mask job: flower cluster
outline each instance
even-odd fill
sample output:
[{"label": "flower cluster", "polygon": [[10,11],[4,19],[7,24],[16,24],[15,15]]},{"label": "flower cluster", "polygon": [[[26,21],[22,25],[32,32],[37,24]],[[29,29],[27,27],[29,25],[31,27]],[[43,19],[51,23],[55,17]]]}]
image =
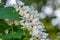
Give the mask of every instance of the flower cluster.
[{"label": "flower cluster", "polygon": [[[9,0],[11,1],[7,0],[5,7],[12,6],[17,10],[15,11],[18,11],[20,13],[18,14],[22,16],[22,20],[20,20],[20,24],[24,27],[21,28],[26,29],[28,29],[29,33],[33,36],[29,39],[32,40],[39,40],[46,39],[48,35],[48,34],[43,31],[46,31],[44,26],[40,21],[40,17],[41,17],[37,10],[36,10],[30,6],[25,6],[24,3],[18,0],[13,0],[15,1]],[[43,15],[42,13],[41,15]]]},{"label": "flower cluster", "polygon": [[[23,16],[23,20],[20,21],[21,25],[23,25],[23,27],[24,29],[28,29],[29,30],[29,32],[32,36],[33,39],[37,39],[37,40],[39,39],[40,40],[40,39],[45,39],[49,35],[45,33],[43,31],[45,31],[44,26],[39,20],[40,17],[39,17],[40,16],[39,13],[36,10],[31,10],[31,8],[29,6],[24,6],[22,8],[20,11],[19,14]],[[36,37],[34,38],[34,37]],[[38,39],[37,38],[38,38]]]},{"label": "flower cluster", "polygon": [[[60,0],[55,1],[57,0],[52,1],[54,0],[50,0],[48,1],[47,2],[46,6],[43,6],[42,9],[43,14],[45,14],[45,16],[53,17],[51,21],[51,24],[54,26],[58,26],[56,25],[60,26],[59,24],[60,24],[59,20],[60,22]],[[42,17],[44,17],[43,15]],[[59,26],[59,28],[60,28],[60,27]]]}]

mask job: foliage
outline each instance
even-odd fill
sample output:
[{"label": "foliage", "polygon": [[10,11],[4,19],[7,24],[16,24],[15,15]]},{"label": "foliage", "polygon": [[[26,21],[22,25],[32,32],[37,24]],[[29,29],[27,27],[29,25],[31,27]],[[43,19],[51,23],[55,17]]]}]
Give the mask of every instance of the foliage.
[{"label": "foliage", "polygon": [[18,11],[17,13],[13,7],[7,7],[5,8],[0,8],[0,19],[19,19],[19,18]]},{"label": "foliage", "polygon": [[[19,20],[20,18],[20,14],[19,16],[18,12],[16,12],[15,8],[11,6],[7,7],[5,7],[5,8],[1,6],[4,4],[0,3],[0,38],[4,40],[8,40],[16,38],[15,39],[19,38],[17,39],[21,39],[21,36],[22,38],[24,31],[19,27],[23,27],[20,25],[16,25],[18,26],[14,25],[14,22],[15,21],[12,21],[13,23],[12,25],[8,25],[8,23],[6,23],[5,19],[11,20]],[[7,29],[9,31],[7,35],[5,32]]]}]

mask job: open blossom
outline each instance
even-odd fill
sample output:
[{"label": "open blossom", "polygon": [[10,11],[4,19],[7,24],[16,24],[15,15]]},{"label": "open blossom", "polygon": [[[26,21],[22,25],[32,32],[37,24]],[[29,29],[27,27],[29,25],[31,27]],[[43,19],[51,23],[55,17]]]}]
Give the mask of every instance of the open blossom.
[{"label": "open blossom", "polygon": [[[25,29],[28,29],[29,33],[33,36],[30,38],[30,40],[34,40],[35,39],[35,40],[46,39],[48,35],[48,34],[42,31],[47,31],[44,29],[44,25],[40,22],[40,15],[37,10],[32,9],[30,6],[24,6],[24,3],[23,2],[17,0],[18,1],[14,0],[13,4],[11,4],[12,1],[11,2],[8,2],[6,3],[6,6],[8,6],[7,4],[10,4],[9,6],[12,5],[16,9],[16,11],[19,11],[19,15],[21,15],[22,16],[22,20],[20,20],[20,23],[23,27],[22,27],[24,29],[25,28]],[[16,4],[16,5],[13,5],[13,4]],[[16,2],[18,3],[16,4]],[[19,6],[18,6],[19,5]],[[22,6],[22,7],[21,6]],[[15,22],[16,23],[16,22]],[[16,25],[17,25],[17,24]]]},{"label": "open blossom", "polygon": [[57,25],[60,26],[60,21],[59,23],[60,19],[60,9],[56,9],[54,12],[54,14],[56,17],[57,18],[53,18],[52,21],[52,25],[55,26]]},{"label": "open blossom", "polygon": [[51,16],[53,13],[53,7],[51,6],[43,6],[42,9],[43,12],[47,15]]},{"label": "open blossom", "polygon": [[[23,20],[25,21],[23,22],[23,28],[25,28],[29,30],[29,32],[32,36],[33,39],[30,39],[30,40],[34,40],[35,39],[35,40],[40,40],[40,39],[43,39],[43,38],[46,39],[47,38],[48,34],[47,34],[42,31],[45,31],[44,26],[39,20],[39,18],[40,18],[39,15],[36,15],[39,14],[37,11],[31,10],[31,8],[29,8],[29,6],[27,8],[26,7],[25,8],[23,6],[19,13],[22,13],[20,15],[23,16]],[[26,8],[26,9],[25,8]],[[21,22],[21,21],[20,22]],[[38,39],[37,39],[38,38]]]}]

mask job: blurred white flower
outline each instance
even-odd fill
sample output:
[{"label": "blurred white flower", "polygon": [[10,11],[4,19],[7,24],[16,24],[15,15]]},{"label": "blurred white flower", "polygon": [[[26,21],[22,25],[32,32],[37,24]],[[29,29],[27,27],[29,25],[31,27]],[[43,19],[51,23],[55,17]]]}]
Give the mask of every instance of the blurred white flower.
[{"label": "blurred white flower", "polygon": [[56,18],[53,18],[52,21],[52,25],[55,26],[60,24],[59,20],[60,22],[60,9],[56,9],[54,12],[54,16],[56,16]]},{"label": "blurred white flower", "polygon": [[24,20],[21,20],[20,23],[22,25],[24,25]]},{"label": "blurred white flower", "polygon": [[55,12],[54,12],[56,17],[60,18],[60,9],[56,9]]},{"label": "blurred white flower", "polygon": [[32,36],[37,36],[39,32],[37,28],[37,26],[33,26],[33,32]]},{"label": "blurred white flower", "polygon": [[40,15],[41,20],[42,19],[46,18],[46,14],[45,14],[41,12]]},{"label": "blurred white flower", "polygon": [[36,23],[39,22],[39,19],[35,19],[37,18],[33,19],[32,20],[32,24],[34,25],[38,24]]},{"label": "blurred white flower", "polygon": [[18,0],[16,0],[16,2],[19,6],[23,6],[24,4],[22,1]]},{"label": "blurred white flower", "polygon": [[23,10],[30,11],[30,7],[28,6],[23,6]]},{"label": "blurred white flower", "polygon": [[54,0],[55,5],[60,5],[60,0]]},{"label": "blurred white flower", "polygon": [[[44,26],[40,25],[39,24],[37,28],[39,31],[43,31],[44,30]],[[42,27],[41,28],[41,26],[42,26]]]},{"label": "blurred white flower", "polygon": [[17,0],[7,0],[6,5],[7,6],[12,6],[17,4],[16,1]]},{"label": "blurred white flower", "polygon": [[47,33],[41,32],[40,33],[40,39],[46,39],[48,35]]},{"label": "blurred white flower", "polygon": [[52,25],[55,26],[57,25],[60,26],[60,21],[59,23],[60,19],[60,18],[54,18],[56,19],[52,19]]},{"label": "blurred white flower", "polygon": [[5,21],[9,21],[9,19],[5,19]]},{"label": "blurred white flower", "polygon": [[0,0],[0,4],[1,2],[1,0]]},{"label": "blurred white flower", "polygon": [[58,24],[58,20],[56,19],[52,19],[52,25],[55,26]]},{"label": "blurred white flower", "polygon": [[5,32],[7,35],[9,31],[7,30],[5,30]]},{"label": "blurred white flower", "polygon": [[53,8],[50,6],[43,6],[42,9],[43,12],[47,15],[51,16],[53,12]]}]

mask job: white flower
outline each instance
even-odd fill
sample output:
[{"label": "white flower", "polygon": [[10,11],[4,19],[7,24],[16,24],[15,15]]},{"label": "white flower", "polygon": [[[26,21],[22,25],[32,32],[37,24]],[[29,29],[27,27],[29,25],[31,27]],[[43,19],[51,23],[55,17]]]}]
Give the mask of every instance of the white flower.
[{"label": "white flower", "polygon": [[5,19],[5,21],[9,21],[9,19]]},{"label": "white flower", "polygon": [[43,40],[47,40],[45,39],[40,39]]},{"label": "white flower", "polygon": [[1,0],[0,0],[0,4],[1,2]]},{"label": "white flower", "polygon": [[40,15],[39,15],[41,19],[47,18],[46,17],[46,15],[45,14],[41,12]]},{"label": "white flower", "polygon": [[7,0],[6,5],[7,6],[12,6],[17,4],[16,1],[17,0]]},{"label": "white flower", "polygon": [[52,19],[52,24],[53,26],[60,25],[60,21],[59,23],[60,19],[60,18],[54,18],[56,19]]},{"label": "white flower", "polygon": [[35,18],[33,19],[32,20],[32,24],[35,25],[39,22],[39,19]]},{"label": "white flower", "polygon": [[43,31],[44,30],[44,26],[40,25],[38,25],[38,29],[39,31]]},{"label": "white flower", "polygon": [[20,8],[18,8],[18,5],[14,5],[16,6],[12,6],[16,9],[17,12]]},{"label": "white flower", "polygon": [[55,12],[54,12],[56,17],[60,18],[60,9],[56,9]]},{"label": "white flower", "polygon": [[30,7],[28,6],[23,6],[23,9],[26,10],[30,11]]},{"label": "white flower", "polygon": [[41,32],[40,33],[40,38],[42,39],[46,39],[48,35],[47,33]]},{"label": "white flower", "polygon": [[16,1],[19,6],[23,6],[24,4],[22,1],[18,0],[16,0]]},{"label": "white flower", "polygon": [[60,0],[54,0],[55,5],[60,5]]},{"label": "white flower", "polygon": [[44,33],[43,34],[42,38],[45,38],[46,39],[48,35],[49,34]]},{"label": "white flower", "polygon": [[21,20],[20,23],[22,25],[24,25],[24,20]]},{"label": "white flower", "polygon": [[34,26],[33,29],[33,34],[31,35],[36,36],[37,36],[39,32],[37,26]]},{"label": "white flower", "polygon": [[[30,38],[30,40],[34,40],[35,39],[35,40],[38,40],[38,39],[36,39],[38,37],[38,38],[42,37],[42,38],[47,38],[48,35],[47,36],[45,32],[43,32],[45,29],[44,29],[44,25],[41,23],[40,20],[39,20],[41,17],[42,19],[45,18],[45,15],[44,14],[39,14],[37,10],[31,9],[31,6],[24,6],[24,3],[18,0],[14,0],[14,2],[12,3],[12,0],[10,2],[9,1],[7,1],[7,4],[6,4],[7,6],[11,6],[12,5],[16,9],[16,11],[19,11],[19,15],[21,15],[22,16],[22,20],[20,20],[20,23],[23,27],[22,27],[23,29],[28,29],[29,33],[33,36]],[[51,13],[51,10],[53,10],[50,7],[47,8],[49,9],[48,12],[50,12]],[[17,25],[19,24],[17,22],[14,22]],[[36,38],[33,38],[35,36]],[[22,5],[23,7],[21,7]],[[44,12],[47,13],[47,12]],[[41,35],[43,35],[41,36]],[[47,9],[46,10],[47,10]],[[49,10],[50,10],[50,11]],[[39,40],[40,40],[40,39]]]},{"label": "white flower", "polygon": [[60,24],[59,20],[60,22],[60,9],[56,9],[54,12],[54,16],[56,16],[56,18],[52,19],[52,25],[55,26]]},{"label": "white flower", "polygon": [[46,15],[50,15],[51,17],[53,10],[54,9],[50,6],[44,6],[42,9],[42,10]]},{"label": "white flower", "polygon": [[7,35],[9,31],[7,30],[5,30],[5,32]]},{"label": "white flower", "polygon": [[52,19],[52,25],[55,26],[58,24],[58,20],[56,19]]}]

